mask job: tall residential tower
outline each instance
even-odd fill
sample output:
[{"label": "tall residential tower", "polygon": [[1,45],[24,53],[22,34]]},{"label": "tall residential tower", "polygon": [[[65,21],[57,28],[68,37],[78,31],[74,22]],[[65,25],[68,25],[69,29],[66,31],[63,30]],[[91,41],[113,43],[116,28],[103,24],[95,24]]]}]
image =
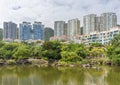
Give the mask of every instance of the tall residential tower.
[{"label": "tall residential tower", "polygon": [[68,22],[67,35],[72,39],[73,36],[81,34],[80,33],[80,21],[77,19],[71,19],[73,20],[69,20]]},{"label": "tall residential tower", "polygon": [[60,36],[67,35],[67,23],[66,25],[65,21],[55,21],[54,26],[54,36]]},{"label": "tall residential tower", "polygon": [[16,24],[12,22],[4,22],[4,26],[2,27],[4,27],[3,32],[3,40],[9,40],[7,39],[12,40],[18,39],[17,38],[17,24]]},{"label": "tall residential tower", "polygon": [[49,41],[51,36],[52,38],[54,35],[54,30],[52,28],[46,27],[44,30],[44,41]]},{"label": "tall residential tower", "polygon": [[27,22],[22,22],[24,23],[21,23],[19,27],[20,27],[19,30],[19,39],[23,41],[27,40],[32,39],[31,33],[32,27],[31,23]]},{"label": "tall residential tower", "polygon": [[92,32],[99,31],[100,29],[99,25],[100,23],[100,18],[96,16],[98,15],[94,14],[90,14],[85,16],[84,15],[83,24],[83,31],[84,29],[83,33],[86,34],[90,34]]},{"label": "tall residential tower", "polygon": [[33,27],[33,39],[36,40],[43,40],[43,36],[44,24],[43,26],[41,22],[34,22]]},{"label": "tall residential tower", "polygon": [[117,18],[116,13],[108,12],[110,13],[105,13],[101,14],[100,19],[100,31],[109,31],[111,27],[112,28],[114,27],[117,26]]}]

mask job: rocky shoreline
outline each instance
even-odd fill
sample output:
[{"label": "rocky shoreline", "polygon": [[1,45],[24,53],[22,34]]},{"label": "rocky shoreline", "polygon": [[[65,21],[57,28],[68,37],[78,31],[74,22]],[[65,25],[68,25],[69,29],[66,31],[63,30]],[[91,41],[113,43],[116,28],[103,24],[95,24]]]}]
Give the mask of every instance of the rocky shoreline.
[{"label": "rocky shoreline", "polygon": [[[37,59],[29,58],[31,59],[26,59],[18,60],[12,59],[8,60],[0,59],[0,64],[1,66],[6,65],[31,65],[39,67],[44,67],[42,66],[48,67],[46,66],[60,67],[65,67],[63,66],[67,67],[65,66],[70,67],[78,67],[89,68],[93,68],[97,69],[96,65],[102,65],[101,63],[97,64],[99,63],[96,64],[95,62],[89,63],[85,63],[77,64],[79,63],[66,64],[62,64],[60,63],[56,60],[47,60],[49,61],[41,59]],[[107,62],[103,65],[108,65],[111,66],[111,62]]]}]

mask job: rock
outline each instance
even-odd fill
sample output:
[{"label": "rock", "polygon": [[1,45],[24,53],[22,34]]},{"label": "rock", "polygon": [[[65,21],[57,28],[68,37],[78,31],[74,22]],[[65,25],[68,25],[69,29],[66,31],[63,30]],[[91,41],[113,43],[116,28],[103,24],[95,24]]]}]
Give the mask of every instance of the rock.
[{"label": "rock", "polygon": [[0,59],[0,65],[5,65],[6,63],[7,62],[3,59]]},{"label": "rock", "polygon": [[15,63],[18,64],[23,64],[21,65],[28,64],[33,64],[27,60],[29,59],[22,59],[20,60],[19,60]]},{"label": "rock", "polygon": [[15,65],[16,63],[16,61],[12,59],[8,60],[5,62],[9,65]]},{"label": "rock", "polygon": [[54,59],[49,59],[48,64],[48,65],[53,66],[58,66],[58,61]]},{"label": "rock", "polygon": [[40,66],[44,66],[48,65],[48,61],[41,59],[28,59],[29,62],[34,65],[38,65],[40,68]]},{"label": "rock", "polygon": [[84,68],[91,67],[92,67],[92,64],[82,64],[81,66]]},{"label": "rock", "polygon": [[71,64],[72,65],[68,65],[71,67],[75,67],[75,65]]},{"label": "rock", "polygon": [[112,62],[108,61],[110,62],[106,62],[106,64],[111,66],[112,64]]}]

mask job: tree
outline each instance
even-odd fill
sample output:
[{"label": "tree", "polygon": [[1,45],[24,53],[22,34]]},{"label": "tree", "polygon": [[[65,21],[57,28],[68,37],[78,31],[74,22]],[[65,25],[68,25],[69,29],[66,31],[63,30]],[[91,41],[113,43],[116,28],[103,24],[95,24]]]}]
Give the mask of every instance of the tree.
[{"label": "tree", "polygon": [[[14,49],[15,49],[20,45],[16,43],[6,43],[8,44],[3,44],[5,45],[1,46],[0,51],[0,56],[7,59],[13,58]],[[0,45],[2,45],[1,43]]]},{"label": "tree", "polygon": [[109,58],[113,63],[114,64],[120,65],[120,34],[116,36],[115,37],[109,44],[108,43],[106,54],[107,52],[107,57],[109,57]]},{"label": "tree", "polygon": [[61,61],[70,62],[78,62],[83,60],[81,59],[84,59],[87,55],[87,51],[84,45],[80,44],[69,43],[71,44],[66,44],[62,45],[61,50],[61,57],[62,57]]},{"label": "tree", "polygon": [[30,49],[31,53],[30,51],[31,55],[31,57],[37,58],[41,58],[42,56],[42,47],[40,46],[32,46]]},{"label": "tree", "polygon": [[44,58],[51,59],[57,59],[57,60],[61,59],[61,54],[60,56],[61,49],[61,45],[59,41],[48,41],[44,42],[44,44],[42,46],[42,55]]},{"label": "tree", "polygon": [[120,46],[120,34],[114,37],[114,38],[110,43],[110,45],[114,45],[112,46],[116,47]]},{"label": "tree", "polygon": [[91,43],[89,46],[89,50],[91,50],[95,47],[105,47],[100,43]]},{"label": "tree", "polygon": [[99,58],[104,56],[105,54],[104,48],[102,47],[95,47],[92,49],[91,50],[89,53],[91,57],[92,55],[92,58],[98,58],[99,56]]},{"label": "tree", "polygon": [[61,54],[62,57],[61,61],[68,62],[78,62],[82,60],[82,58],[81,57],[77,55],[78,54],[74,52],[62,51]]},{"label": "tree", "polygon": [[80,44],[79,44],[77,49],[76,47],[76,51],[77,55],[83,57],[81,58],[86,58],[88,55],[88,48],[84,47],[86,46],[82,44]]},{"label": "tree", "polygon": [[19,46],[16,50],[15,48],[15,52],[13,56],[15,59],[20,59],[29,58],[31,56],[30,53],[29,47],[25,45],[23,45]]},{"label": "tree", "polygon": [[2,41],[0,41],[0,48],[4,46],[6,44]]}]

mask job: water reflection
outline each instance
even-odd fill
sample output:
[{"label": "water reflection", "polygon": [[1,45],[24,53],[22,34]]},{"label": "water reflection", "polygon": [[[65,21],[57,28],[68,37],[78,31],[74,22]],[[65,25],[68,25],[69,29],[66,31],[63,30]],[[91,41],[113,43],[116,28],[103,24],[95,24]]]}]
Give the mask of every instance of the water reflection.
[{"label": "water reflection", "polygon": [[2,66],[4,67],[0,67],[0,85],[119,85],[120,77],[120,71],[119,67],[103,67],[99,70],[94,69],[90,69],[74,68],[63,67],[61,68],[43,67],[37,68],[39,67],[27,66]]},{"label": "water reflection", "polygon": [[85,80],[84,85],[108,85],[106,81],[105,80],[106,75],[107,77],[108,70],[105,68],[103,68],[100,70],[89,69],[85,74]]}]

